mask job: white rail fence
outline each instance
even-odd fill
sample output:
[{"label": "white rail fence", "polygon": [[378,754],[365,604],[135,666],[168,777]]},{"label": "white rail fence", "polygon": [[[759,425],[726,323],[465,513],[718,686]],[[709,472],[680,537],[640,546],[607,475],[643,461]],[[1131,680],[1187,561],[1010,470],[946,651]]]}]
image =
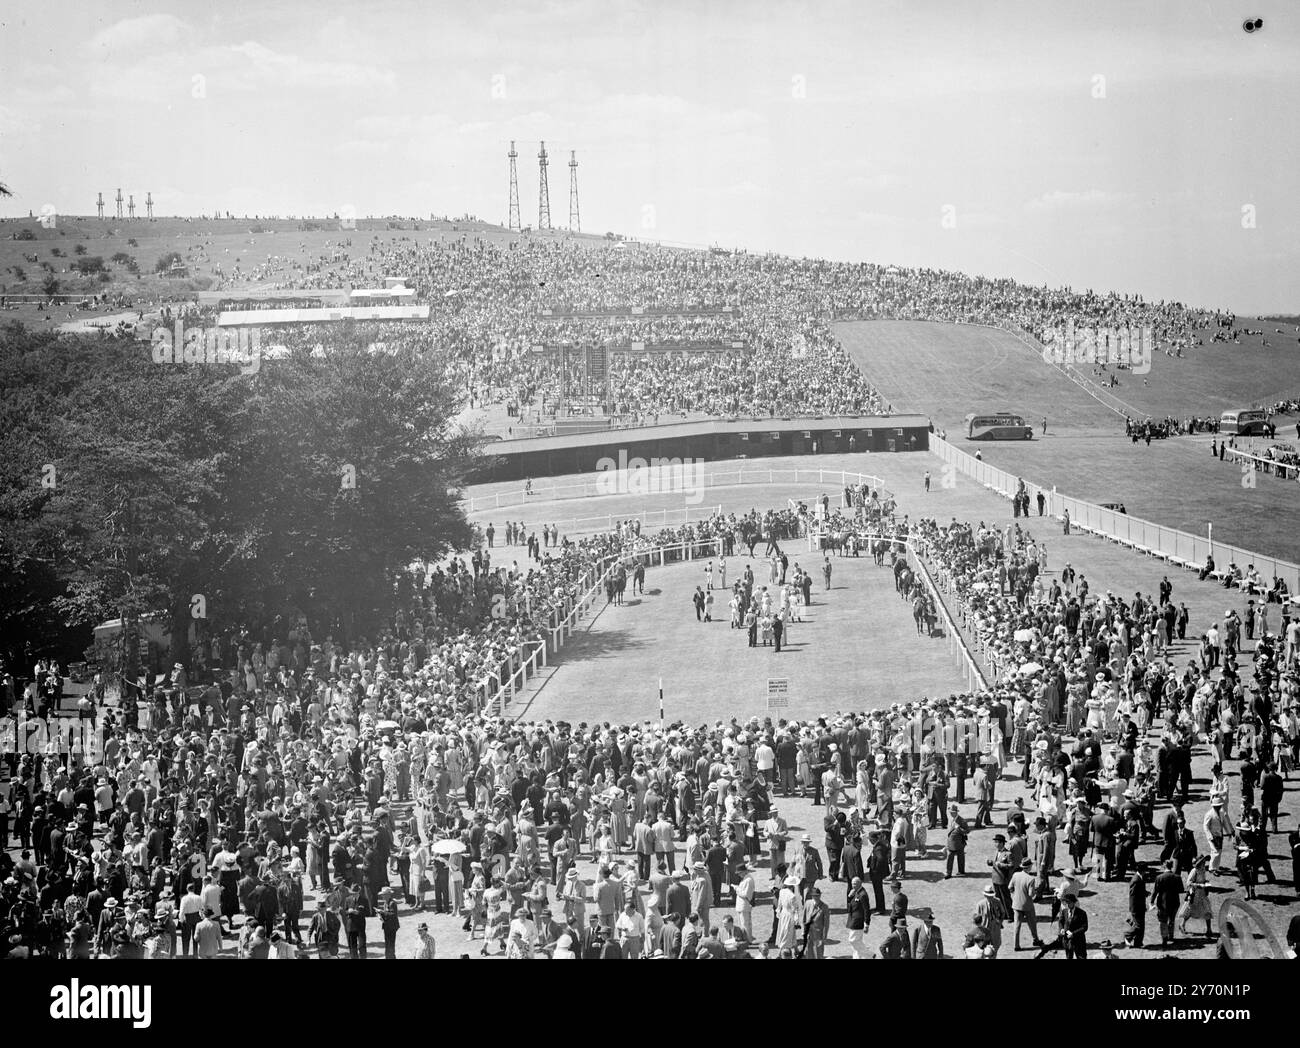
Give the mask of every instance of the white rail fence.
[{"label": "white rail fence", "polygon": [[[1268,584],[1275,575],[1284,580],[1292,595],[1300,591],[1300,565],[1213,539],[1211,535],[1199,536],[1060,494],[1051,488],[1025,481],[1032,507],[1040,491],[1045,495],[1046,514],[1061,522],[1068,510],[1071,528],[1103,537],[1137,551],[1189,569],[1200,570],[1208,556],[1213,556],[1216,566],[1215,577],[1222,579],[1230,562],[1244,569],[1252,563]],[[1011,500],[1021,479],[976,458],[931,434],[930,450],[940,459],[995,493]]]},{"label": "white rail fence", "polygon": [[[909,566],[921,581],[931,598],[946,635],[949,653],[958,663],[966,683],[967,690],[973,692],[988,687],[988,681],[978,661],[969,650],[962,632],[951,615],[930,570],[923,557],[923,552],[918,552],[913,541],[874,532],[853,532],[857,541],[864,544],[884,540],[902,548]],[[826,532],[814,530],[807,533],[809,551],[819,551]]]},{"label": "white rail fence", "polygon": [[1274,475],[1282,480],[1300,481],[1300,464],[1279,462],[1238,448],[1226,447],[1225,452],[1225,457],[1242,462],[1253,462],[1255,471]]},{"label": "white rail fence", "polygon": [[621,564],[630,569],[639,561],[647,566],[661,566],[676,562],[687,562],[702,556],[717,556],[721,538],[711,537],[624,552],[604,558],[584,578],[585,592],[561,614],[554,617],[552,624],[544,628],[549,636],[548,641],[527,641],[511,654],[509,665],[503,677],[492,672],[478,682],[478,708],[488,714],[505,715],[509,704],[548,663],[548,656],[557,653],[585,619],[591,616],[607,580]]},{"label": "white rail fence", "polygon": [[[533,487],[530,493],[524,488],[472,497],[461,501],[467,513],[523,506],[531,503],[615,495],[672,494],[694,495],[694,491],[666,490],[642,490],[635,470],[612,470],[593,475],[592,479],[566,484]],[[776,484],[824,486],[834,484],[842,488],[850,484],[867,484],[870,488],[881,492],[882,499],[894,497],[878,476],[842,470],[794,469],[737,469],[713,472],[704,477],[703,489],[749,485],[771,485]],[[660,467],[676,477],[680,472],[680,482],[666,485],[671,488],[694,484],[690,463],[675,462]],[[597,517],[583,520],[605,520],[607,517]],[[628,519],[616,514],[613,519]]]}]

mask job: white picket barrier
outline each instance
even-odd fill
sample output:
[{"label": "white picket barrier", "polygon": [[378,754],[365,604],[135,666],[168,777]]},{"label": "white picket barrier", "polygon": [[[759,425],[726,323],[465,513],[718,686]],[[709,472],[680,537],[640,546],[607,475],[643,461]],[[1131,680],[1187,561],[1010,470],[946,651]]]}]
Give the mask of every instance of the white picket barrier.
[{"label": "white picket barrier", "polygon": [[[1137,551],[1189,569],[1198,570],[1209,556],[1213,556],[1218,574],[1232,562],[1244,569],[1252,563],[1268,584],[1275,575],[1285,581],[1290,593],[1300,593],[1300,565],[1213,539],[1185,532],[1071,497],[1032,482],[1025,482],[1033,506],[1040,491],[1044,494],[1047,515],[1060,522],[1068,510],[1071,528],[1103,537]],[[929,449],[941,460],[996,494],[1012,499],[1020,478],[980,460],[932,434]]]},{"label": "white picket barrier", "polygon": [[[550,635],[549,653],[557,653],[575,630],[578,623],[587,616],[599,595],[604,592],[605,583],[621,563],[632,561],[640,557],[657,558],[659,567],[673,559],[690,560],[710,549],[715,556],[720,538],[700,538],[692,541],[627,551],[604,558],[600,561],[594,574],[595,580],[570,609],[555,625],[547,628]],[[543,642],[533,641],[524,643],[514,657],[521,658],[521,664],[503,681],[494,674],[479,683],[481,689],[488,679],[497,681],[497,687],[482,697],[482,709],[490,715],[496,708],[504,716],[511,699],[525,687],[530,676],[536,676],[540,669],[548,665],[547,656],[548,645]],[[530,643],[535,646],[529,655],[520,655]]]},{"label": "white picket barrier", "polygon": [[[851,483],[855,485],[867,484],[871,489],[880,491],[883,499],[893,497],[893,493],[886,489],[881,478],[875,475],[842,470],[808,469],[739,469],[710,472],[703,479],[705,489],[757,484],[762,485],[778,484],[819,486],[834,485],[841,489]],[[610,471],[597,479],[539,488],[535,485],[530,492],[523,488],[462,499],[461,503],[467,513],[477,513],[491,509],[520,507],[533,503],[587,498],[624,493],[628,486],[625,474],[633,471]],[[607,518],[582,518],[586,520],[598,520]]]}]

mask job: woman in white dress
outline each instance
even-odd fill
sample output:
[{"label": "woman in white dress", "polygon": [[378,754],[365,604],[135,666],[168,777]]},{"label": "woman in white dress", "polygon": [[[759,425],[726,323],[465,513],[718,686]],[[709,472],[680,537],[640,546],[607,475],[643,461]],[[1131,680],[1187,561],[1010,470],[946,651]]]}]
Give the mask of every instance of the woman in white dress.
[{"label": "woman in white dress", "polygon": [[425,905],[425,891],[423,885],[430,860],[429,847],[417,839],[408,838],[407,851],[410,859],[407,894],[414,898],[414,905],[417,910],[423,910]]},{"label": "woman in white dress", "polygon": [[448,747],[444,755],[444,764],[451,781],[451,790],[457,794],[463,789],[466,763],[465,754],[459,743],[459,740],[454,740],[453,744]]},{"label": "woman in white dress", "polygon": [[855,806],[861,818],[870,807],[870,791],[871,779],[869,767],[866,760],[860,760],[857,765],[856,775]]},{"label": "woman in white dress", "polygon": [[1098,685],[1085,703],[1087,712],[1085,723],[1086,728],[1095,732],[1101,732],[1104,727],[1104,674],[1098,674],[1099,679]]},{"label": "woman in white dress", "polygon": [[796,892],[799,881],[793,876],[787,876],[777,900],[777,926],[775,948],[779,951],[787,949],[795,950],[800,922],[801,907]]}]

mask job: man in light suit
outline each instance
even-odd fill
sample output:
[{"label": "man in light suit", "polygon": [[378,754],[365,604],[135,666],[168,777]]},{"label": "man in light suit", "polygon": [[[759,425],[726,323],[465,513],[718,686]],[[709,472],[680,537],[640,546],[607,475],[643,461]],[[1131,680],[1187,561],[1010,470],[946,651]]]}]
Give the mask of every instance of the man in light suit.
[{"label": "man in light suit", "polygon": [[756,891],[755,879],[746,862],[740,862],[737,867],[737,881],[734,887],[734,908],[737,922],[744,932],[748,941],[753,939],[752,912],[753,901]]},{"label": "man in light suit", "polygon": [[666,915],[669,911],[668,904],[668,892],[672,883],[672,878],[665,863],[660,861],[657,871],[649,876],[649,885],[655,896],[660,913]]},{"label": "man in light suit", "polygon": [[689,892],[691,912],[699,914],[703,927],[708,928],[709,912],[713,904],[712,888],[704,862],[696,862],[693,867],[691,879],[687,886]]},{"label": "man in light suit", "polygon": [[1037,891],[1037,879],[1032,872],[1033,865],[1031,859],[1022,859],[1021,868],[1010,877],[1009,888],[1014,924],[1013,936],[1015,952],[1020,950],[1020,931],[1023,924],[1028,924],[1034,948],[1043,946],[1038,934],[1034,899]]},{"label": "man in light suit", "polygon": [[813,887],[809,893],[803,907],[802,920],[804,947],[802,955],[805,959],[821,959],[825,956],[824,951],[825,939],[829,930],[830,908],[821,900],[821,890]]}]

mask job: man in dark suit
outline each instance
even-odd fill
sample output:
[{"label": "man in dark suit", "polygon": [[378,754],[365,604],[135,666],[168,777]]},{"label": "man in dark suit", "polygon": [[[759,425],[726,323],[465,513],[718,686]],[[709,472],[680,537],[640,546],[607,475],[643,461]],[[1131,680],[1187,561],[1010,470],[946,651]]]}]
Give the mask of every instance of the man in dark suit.
[{"label": "man in dark suit", "polygon": [[1077,896],[1067,894],[1058,916],[1059,938],[1067,959],[1087,959],[1086,938],[1088,927],[1088,915],[1078,904]]},{"label": "man in dark suit", "polygon": [[860,876],[850,877],[848,894],[846,902],[846,925],[849,931],[848,940],[854,952],[855,959],[866,959],[870,956],[865,941],[866,932],[869,927],[871,908],[865,887]]},{"label": "man in dark suit", "polygon": [[862,858],[860,836],[854,835],[844,846],[840,854],[839,867],[839,872],[848,887],[846,893],[846,898],[852,895],[853,890],[852,885],[855,880],[861,881],[865,876],[865,869]]},{"label": "man in dark suit", "polygon": [[256,913],[254,902],[254,894],[260,886],[260,883],[251,871],[238,881],[237,890],[240,907],[247,918],[256,918]]},{"label": "man in dark suit", "polygon": [[1145,933],[1147,902],[1147,892],[1141,871],[1134,868],[1129,883],[1129,910],[1128,927],[1125,936],[1128,946],[1137,949],[1142,949]]},{"label": "man in dark suit", "polygon": [[1163,827],[1163,836],[1164,844],[1160,856],[1161,862],[1174,856],[1179,840],[1179,819],[1183,806],[1183,799],[1174,797],[1173,808],[1167,813]]},{"label": "man in dark suit", "polygon": [[890,854],[884,839],[884,831],[872,831],[870,838],[872,849],[867,861],[867,872],[872,885],[876,913],[886,914],[884,890],[884,880],[890,868]]},{"label": "man in dark suit", "polygon": [[941,931],[934,923],[933,913],[928,907],[918,911],[916,915],[921,918],[921,923],[911,931],[911,954],[913,959],[938,959],[943,957],[943,943]]},{"label": "man in dark suit", "polygon": [[583,934],[580,959],[600,959],[602,949],[604,945],[604,939],[600,923],[600,915],[592,913],[589,919],[589,925]]},{"label": "man in dark suit", "polygon": [[1166,860],[1163,864],[1163,869],[1156,877],[1152,891],[1153,901],[1156,909],[1160,927],[1162,945],[1167,946],[1174,942],[1175,920],[1181,901],[1183,890],[1182,878],[1174,871],[1174,864],[1172,860]]},{"label": "man in dark suit", "polygon": [[685,871],[678,871],[666,892],[666,910],[664,914],[665,919],[671,914],[676,914],[684,921],[689,915],[691,911],[691,902],[690,893],[684,882]]},{"label": "man in dark suit", "polygon": [[966,824],[959,814],[956,804],[950,806],[952,821],[948,829],[946,843],[946,868],[945,879],[951,878],[954,863],[956,863],[960,875],[965,876],[965,851],[968,834]]},{"label": "man in dark suit", "polygon": [[253,916],[260,925],[269,930],[274,929],[276,920],[280,911],[277,890],[273,882],[268,879],[262,881],[250,894],[250,903]]},{"label": "man in dark suit", "polygon": [[844,812],[840,811],[833,817],[828,816],[824,821],[825,843],[829,868],[830,880],[835,881],[839,879],[840,867],[846,834],[847,821]]},{"label": "man in dark suit", "polygon": [[777,654],[781,651],[783,635],[784,635],[784,625],[781,616],[778,614],[773,617],[772,627],[774,642],[774,650]]},{"label": "man in dark suit", "polygon": [[1100,881],[1110,881],[1115,859],[1115,835],[1118,828],[1117,822],[1110,813],[1107,803],[1103,801],[1098,806],[1097,814],[1093,816],[1091,821],[1093,853],[1096,873]]},{"label": "man in dark suit", "polygon": [[665,916],[664,924],[659,934],[659,948],[665,959],[678,959],[681,951],[681,919],[675,914]]}]

